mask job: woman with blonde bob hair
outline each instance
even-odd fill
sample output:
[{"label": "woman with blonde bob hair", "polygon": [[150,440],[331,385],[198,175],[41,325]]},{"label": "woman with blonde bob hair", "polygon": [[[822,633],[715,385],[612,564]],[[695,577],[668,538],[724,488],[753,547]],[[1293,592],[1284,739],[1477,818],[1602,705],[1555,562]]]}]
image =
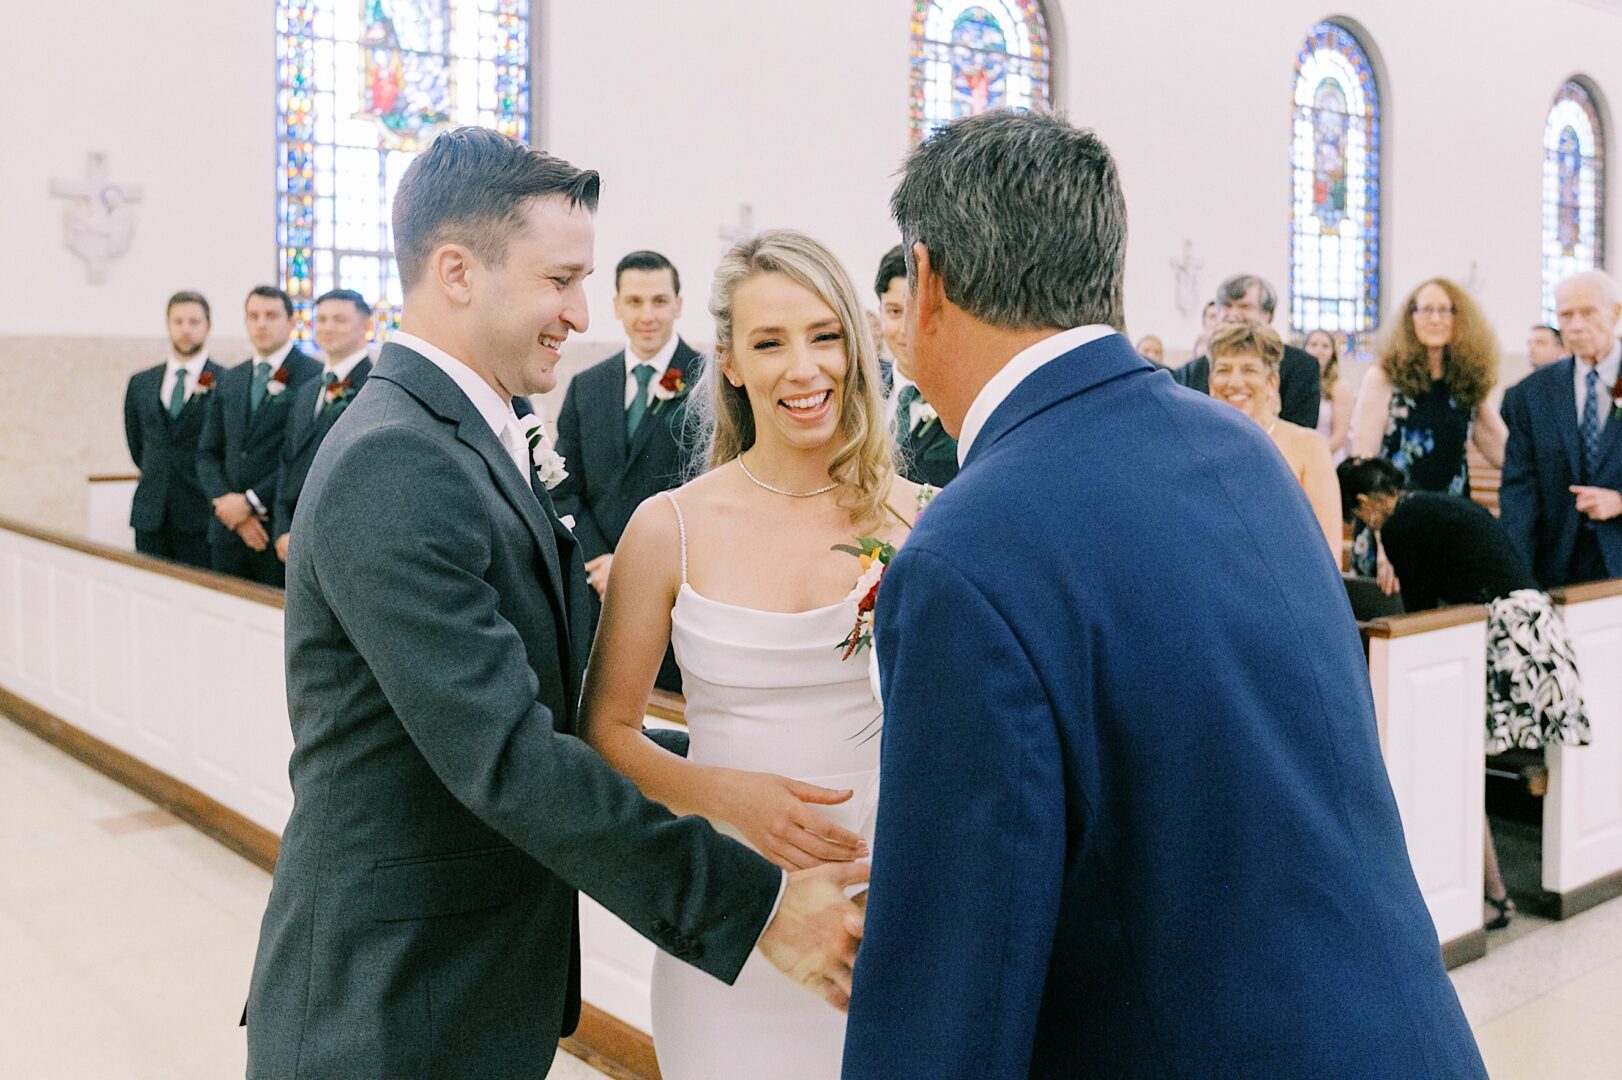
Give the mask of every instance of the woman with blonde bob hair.
[{"label": "woman with blonde bob hair", "polygon": [[[875,348],[856,289],[827,248],[800,232],[770,231],[735,245],[717,269],[710,307],[716,323],[716,350],[692,394],[709,469],[675,491],[650,499],[634,514],[621,541],[584,687],[583,735],[603,757],[676,814],[699,813],[792,874],[822,875],[831,890],[864,881],[876,805],[882,708],[871,680],[872,605],[883,563],[873,557],[880,545],[901,546],[927,493],[895,473],[893,444],[884,418]],[[667,1080],[749,1075],[832,1080],[840,1074],[845,1016],[803,990],[757,952],[730,987],[664,952],[655,961],[652,1017],[660,1068]],[[667,752],[641,733],[650,691],[668,642],[681,670],[690,748],[686,759]],[[851,988],[847,976],[817,989],[841,1007]]]},{"label": "woman with blonde bob hair", "polygon": [[[1352,431],[1352,454],[1360,458],[1385,457],[1402,472],[1412,490],[1434,491],[1470,497],[1466,445],[1472,441],[1490,464],[1502,467],[1508,429],[1487,399],[1498,378],[1500,351],[1495,335],[1477,305],[1463,288],[1440,276],[1422,283],[1403,301],[1401,317],[1392,320],[1375,364],[1364,378]],[[1378,574],[1383,591],[1394,593],[1401,587],[1378,549],[1378,537],[1360,525],[1354,539],[1353,568],[1362,575]]]}]

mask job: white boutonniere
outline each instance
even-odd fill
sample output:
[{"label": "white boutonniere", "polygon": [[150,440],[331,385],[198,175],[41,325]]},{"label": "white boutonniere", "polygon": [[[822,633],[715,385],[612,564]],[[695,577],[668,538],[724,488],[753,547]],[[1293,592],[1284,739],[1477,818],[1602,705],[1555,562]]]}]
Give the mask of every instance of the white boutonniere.
[{"label": "white boutonniere", "polygon": [[281,396],[288,388],[288,382],[290,374],[286,366],[282,366],[271,375],[264,389],[268,397],[273,398]]},{"label": "white boutonniere", "polygon": [[926,429],[930,423],[938,422],[938,412],[924,400],[920,399],[913,403],[910,415],[911,432],[920,433]]},{"label": "white boutonniere", "polygon": [[521,419],[534,466],[541,482],[547,490],[551,490],[568,477],[565,459],[552,446],[546,434],[544,421],[538,416],[532,415]]}]

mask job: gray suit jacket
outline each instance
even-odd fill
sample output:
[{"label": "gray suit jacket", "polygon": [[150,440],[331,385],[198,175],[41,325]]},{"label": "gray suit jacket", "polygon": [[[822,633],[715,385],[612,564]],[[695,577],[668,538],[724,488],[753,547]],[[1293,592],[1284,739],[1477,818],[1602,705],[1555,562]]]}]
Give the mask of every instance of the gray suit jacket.
[{"label": "gray suit jacket", "polygon": [[580,1008],[576,889],[584,890],[662,948],[727,982],[735,979],[769,916],[780,882],[779,870],[695,817],[677,818],[642,794],[576,737],[577,703],[586,651],[586,588],[579,553],[532,476],[527,484],[471,402],[444,373],[413,351],[389,344],[369,381],[325,439],[308,476],[294,523],[286,602],[287,684],[295,747],[289,768],[295,797],[261,934],[247,1009],[249,1077],[544,1077],[559,1037],[573,1029]]}]

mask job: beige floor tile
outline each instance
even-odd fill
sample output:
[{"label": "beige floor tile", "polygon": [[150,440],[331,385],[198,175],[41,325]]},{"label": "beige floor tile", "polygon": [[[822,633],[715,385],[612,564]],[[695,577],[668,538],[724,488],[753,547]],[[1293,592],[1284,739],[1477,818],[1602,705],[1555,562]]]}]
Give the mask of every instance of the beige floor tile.
[{"label": "beige floor tile", "polygon": [[1483,1026],[1475,1033],[1490,1075],[1496,1080],[1614,1080],[1622,1073],[1622,1027],[1616,1023],[1617,1009],[1578,1004],[1551,995],[1537,1000]]},{"label": "beige floor tile", "polygon": [[547,1080],[604,1080],[605,1074],[565,1052],[560,1051],[555,1058]]},{"label": "beige floor tile", "polygon": [[0,1020],[7,1035],[0,1039],[0,1076],[44,1080],[109,1080],[162,1075],[135,1064],[146,1052],[135,1022],[108,1003],[99,989],[71,972],[12,985],[0,985]]},{"label": "beige floor tile", "polygon": [[101,886],[113,887],[133,876],[159,873],[143,860],[89,822],[89,828],[57,834],[69,838],[62,842],[8,852],[3,858],[4,873],[0,873],[0,897],[25,905],[47,904],[63,897],[76,898]]},{"label": "beige floor tile", "polygon": [[83,819],[73,809],[9,764],[2,764],[0,768],[0,838],[52,827],[79,823]]},{"label": "beige floor tile", "polygon": [[[0,910],[0,985],[13,985],[60,974],[67,968],[62,956],[18,917],[6,910]],[[0,1028],[6,1024],[4,1018],[0,1017]]]},{"label": "beige floor tile", "polygon": [[[1600,968],[1586,975],[1558,987],[1552,992],[1552,996],[1576,1004],[1607,1010],[1612,1017],[1622,1020],[1622,961],[1617,961]],[[1622,1060],[1618,1060],[1617,1075],[1622,1078]]]},{"label": "beige floor tile", "polygon": [[16,754],[7,753],[4,758],[7,766],[48,791],[52,796],[83,816],[94,819],[153,809],[154,805],[151,801],[37,737],[32,743],[20,745]]},{"label": "beige floor tile", "polygon": [[245,924],[257,930],[268,902],[272,876],[203,834],[187,826],[124,835],[118,840],[123,848],[167,872]]}]

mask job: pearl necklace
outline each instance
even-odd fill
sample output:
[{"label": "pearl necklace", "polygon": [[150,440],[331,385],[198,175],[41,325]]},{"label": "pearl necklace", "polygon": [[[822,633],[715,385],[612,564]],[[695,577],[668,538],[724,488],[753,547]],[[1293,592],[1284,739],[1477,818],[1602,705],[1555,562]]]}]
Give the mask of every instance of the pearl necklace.
[{"label": "pearl necklace", "polygon": [[772,493],[792,498],[809,498],[830,492],[843,485],[836,481],[820,488],[806,492],[793,492],[778,488],[766,483],[753,474],[741,456],[737,460],[746,477],[757,486]]}]

